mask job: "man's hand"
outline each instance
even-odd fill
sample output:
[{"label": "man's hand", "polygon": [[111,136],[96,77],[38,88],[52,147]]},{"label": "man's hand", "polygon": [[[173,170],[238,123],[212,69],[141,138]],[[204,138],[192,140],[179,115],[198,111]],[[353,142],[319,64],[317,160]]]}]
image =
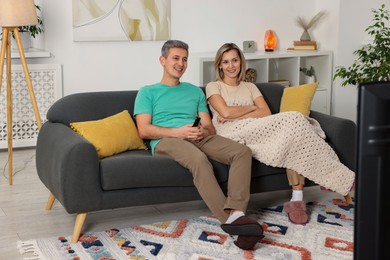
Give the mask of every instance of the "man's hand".
[{"label": "man's hand", "polygon": [[201,141],[202,139],[208,135],[208,131],[205,128],[204,129],[200,123],[197,127],[193,127],[191,124],[187,124],[189,125],[186,125],[177,129],[181,138],[187,139],[190,140],[197,142]]},{"label": "man's hand", "polygon": [[179,138],[186,139],[194,141],[199,141],[206,137],[206,136],[215,134],[215,130],[212,124],[209,112],[200,112],[199,115],[201,118],[201,124],[197,127],[193,127],[191,123],[178,128],[169,128],[153,125],[151,124],[152,120],[152,116],[149,114],[140,114],[136,115],[136,119],[138,131],[139,136],[143,139],[150,139],[173,138]]}]

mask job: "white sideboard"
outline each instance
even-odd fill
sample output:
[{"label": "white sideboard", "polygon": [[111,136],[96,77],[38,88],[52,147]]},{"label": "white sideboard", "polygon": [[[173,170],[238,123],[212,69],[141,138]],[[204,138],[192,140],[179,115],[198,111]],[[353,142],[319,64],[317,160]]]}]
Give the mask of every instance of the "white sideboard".
[{"label": "white sideboard", "polygon": [[[257,74],[257,78],[256,82],[268,82],[278,80],[289,80],[292,87],[306,83],[305,76],[300,70],[300,67],[308,67],[313,66],[315,70],[318,82],[320,83],[318,87],[312,103],[312,110],[318,111],[326,114],[330,114],[331,106],[332,76],[332,66],[333,55],[331,51],[295,51],[293,52],[281,51],[266,53],[267,52],[245,53],[245,57],[247,64],[247,68],[252,68],[256,70]],[[204,85],[216,79],[214,65],[215,52],[213,53],[198,53],[200,68],[200,84]]]}]

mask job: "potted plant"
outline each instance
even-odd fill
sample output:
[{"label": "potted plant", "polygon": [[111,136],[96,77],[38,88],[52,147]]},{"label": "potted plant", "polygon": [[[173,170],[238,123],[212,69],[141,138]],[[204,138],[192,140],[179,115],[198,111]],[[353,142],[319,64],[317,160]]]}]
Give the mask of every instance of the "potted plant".
[{"label": "potted plant", "polygon": [[312,83],[317,81],[316,76],[315,70],[313,66],[310,66],[310,68],[302,67],[300,67],[300,71],[307,77],[306,82],[307,83]]},{"label": "potted plant", "polygon": [[342,80],[341,86],[346,86],[347,84],[356,85],[366,82],[381,81],[390,81],[390,28],[385,25],[390,23],[389,11],[385,9],[385,5],[383,3],[378,10],[372,9],[374,17],[373,20],[373,24],[366,28],[365,30],[372,38],[372,42],[353,52],[353,54],[357,57],[353,64],[347,68],[340,66],[336,67],[334,79],[339,78],[343,79]]},{"label": "potted plant", "polygon": [[[19,28],[19,32],[28,32],[31,37],[35,38],[36,36],[44,31],[43,26],[43,21],[39,15],[37,15],[38,24],[34,25],[24,26],[17,27]],[[40,6],[36,5],[35,6],[38,12],[40,12]]]}]

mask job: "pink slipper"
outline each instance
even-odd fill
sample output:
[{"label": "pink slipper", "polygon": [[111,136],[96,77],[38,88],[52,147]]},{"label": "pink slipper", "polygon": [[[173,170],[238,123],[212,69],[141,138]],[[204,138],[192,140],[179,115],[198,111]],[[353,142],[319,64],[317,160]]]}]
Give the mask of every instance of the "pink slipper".
[{"label": "pink slipper", "polygon": [[284,209],[285,211],[288,215],[290,221],[295,224],[299,224],[303,225],[307,223],[308,221],[308,216],[306,210],[306,206],[304,202],[302,201],[291,201],[284,203]]}]

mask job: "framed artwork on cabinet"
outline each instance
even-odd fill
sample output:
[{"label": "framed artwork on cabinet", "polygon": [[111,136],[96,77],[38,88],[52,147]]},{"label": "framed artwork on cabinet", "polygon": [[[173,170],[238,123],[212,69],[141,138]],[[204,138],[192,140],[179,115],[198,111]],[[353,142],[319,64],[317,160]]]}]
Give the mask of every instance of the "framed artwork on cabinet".
[{"label": "framed artwork on cabinet", "polygon": [[74,41],[139,41],[162,40],[166,40],[170,39],[170,0],[72,0],[73,30]]}]

